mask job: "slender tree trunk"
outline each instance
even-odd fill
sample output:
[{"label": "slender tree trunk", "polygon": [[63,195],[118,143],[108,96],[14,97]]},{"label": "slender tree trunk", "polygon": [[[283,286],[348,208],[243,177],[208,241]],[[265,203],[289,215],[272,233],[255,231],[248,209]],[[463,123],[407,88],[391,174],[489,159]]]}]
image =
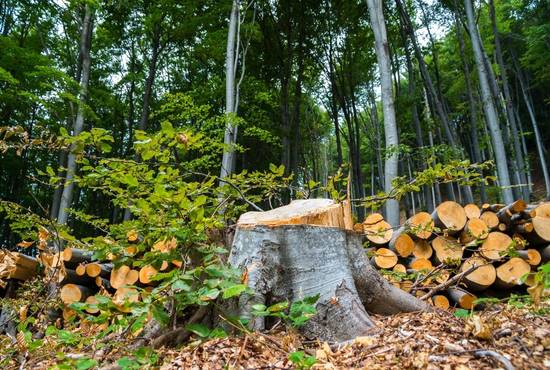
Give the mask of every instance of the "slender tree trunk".
[{"label": "slender tree trunk", "polygon": [[235,157],[236,154],[233,147],[236,143],[238,126],[233,122],[235,111],[235,96],[236,98],[235,88],[236,64],[238,52],[238,45],[236,45],[239,11],[239,0],[233,0],[233,3],[230,16],[230,20],[227,39],[226,56],[226,109],[227,123],[224,138],[224,147],[220,176],[222,179],[234,173]]},{"label": "slender tree trunk", "polygon": [[[470,135],[472,142],[472,150],[474,161],[478,163],[483,162],[480,148],[480,144],[478,131],[476,103],[474,98],[473,91],[471,84],[471,77],[470,68],[467,61],[465,51],[465,44],[462,29],[462,25],[458,11],[455,11],[455,24],[459,46],[463,69],[466,88],[466,92],[468,97],[468,104],[470,124]],[[484,184],[482,181],[479,186],[481,202],[487,203],[487,195]]]},{"label": "slender tree trunk", "polygon": [[[392,89],[391,72],[387,36],[382,4],[381,0],[367,0],[367,4],[369,9],[370,19],[375,38],[375,45],[381,84],[381,93],[384,115],[385,141],[386,149],[394,151],[392,155],[386,155],[385,166],[385,192],[390,193],[393,189],[392,184],[392,180],[398,176],[398,154],[396,151],[398,144],[398,137],[394,106]],[[386,206],[386,214],[388,222],[394,227],[398,226],[400,222],[399,215],[399,204],[397,200],[393,199],[387,201]]]},{"label": "slender tree trunk", "polygon": [[550,199],[550,177],[544,151],[544,145],[542,136],[540,132],[535,113],[533,104],[529,94],[527,83],[522,71],[516,63],[516,74],[518,78],[520,85],[525,104],[532,124],[535,136],[535,140],[539,157],[540,164],[545,184],[546,192],[546,199]]},{"label": "slender tree trunk", "polygon": [[513,103],[507,76],[506,67],[503,57],[499,33],[497,25],[494,3],[494,0],[489,0],[489,8],[495,45],[495,51],[496,57],[499,67],[502,84],[502,88],[504,95],[505,104],[504,105],[511,132],[511,140],[513,144],[515,160],[515,165],[514,167],[518,173],[520,187],[522,196],[527,200],[530,198],[529,189],[526,183],[525,158],[522,157],[522,150],[516,121],[513,108]]},{"label": "slender tree trunk", "polygon": [[[93,26],[93,11],[89,5],[85,5],[85,12],[82,26],[82,30],[80,44],[80,51],[82,59],[82,72],[80,84],[79,104],[76,118],[73,129],[73,136],[77,136],[82,132],[84,125],[84,114],[89,82],[91,61],[90,57],[91,37]],[[76,171],[76,153],[74,153],[75,147],[71,146],[67,161],[67,169],[64,186],[59,205],[59,210],[57,219],[60,224],[66,224],[68,217],[68,209],[72,203],[74,187],[74,178]]]},{"label": "slender tree trunk", "polygon": [[146,130],[148,126],[150,104],[152,95],[152,91],[157,72],[158,59],[160,52],[160,46],[161,26],[160,21],[154,25],[152,43],[151,58],[149,63],[148,74],[146,80],[145,88],[143,96],[143,103],[142,112],[139,124],[139,130]]},{"label": "slender tree trunk", "polygon": [[470,31],[473,49],[480,82],[483,103],[483,107],[491,136],[497,169],[499,185],[502,189],[503,199],[505,203],[513,203],[513,193],[510,187],[510,181],[507,158],[498,120],[498,114],[492,97],[488,79],[488,73],[483,58],[483,52],[473,12],[472,0],[464,0],[468,25]]}]

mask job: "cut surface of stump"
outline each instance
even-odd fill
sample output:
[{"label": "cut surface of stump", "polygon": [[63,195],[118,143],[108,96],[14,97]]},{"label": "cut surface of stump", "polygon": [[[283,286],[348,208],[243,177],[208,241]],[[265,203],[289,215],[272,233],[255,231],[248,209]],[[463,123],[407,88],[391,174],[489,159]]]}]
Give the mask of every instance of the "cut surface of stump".
[{"label": "cut surface of stump", "polygon": [[432,299],[432,303],[437,307],[441,309],[447,310],[450,306],[450,303],[447,297],[443,295],[435,295],[430,299]]},{"label": "cut surface of stump", "polygon": [[433,266],[430,260],[425,258],[414,258],[409,265],[409,267],[413,270],[417,271],[430,270],[434,267]]},{"label": "cut surface of stump", "polygon": [[474,266],[479,266],[475,270],[464,276],[463,281],[468,287],[470,290],[479,291],[486,289],[494,283],[496,279],[496,271],[494,266],[483,258],[478,256],[474,256],[467,259],[462,265],[460,269],[461,272],[467,271]]},{"label": "cut surface of stump", "polygon": [[466,223],[467,219],[466,213],[463,207],[459,204],[453,201],[445,201],[436,208],[432,214],[435,224],[439,228],[448,230],[450,233],[457,232],[463,229]]},{"label": "cut surface of stump", "polygon": [[414,249],[412,253],[414,257],[419,258],[423,258],[427,259],[431,258],[432,254],[433,254],[433,250],[431,246],[428,241],[424,240],[417,240],[415,241],[414,242]]},{"label": "cut surface of stump", "polygon": [[[249,319],[254,329],[261,330],[268,328],[269,322],[261,317],[253,317],[251,313],[253,304],[261,304],[268,305],[286,300],[297,301],[308,297],[320,295],[316,305],[317,313],[300,330],[307,337],[339,342],[349,340],[367,333],[373,328],[373,324],[367,312],[387,314],[428,309],[428,305],[394,286],[381,276],[370,263],[362,244],[361,236],[340,227],[327,227],[323,225],[307,225],[289,224],[273,226],[248,224],[241,226],[239,220],[229,258],[230,265],[239,269],[248,276],[247,284],[253,293],[240,296],[236,307],[237,315]],[[269,211],[273,217],[277,210]]]},{"label": "cut surface of stump", "polygon": [[490,233],[483,243],[479,249],[482,256],[488,259],[492,260],[496,260],[501,259],[506,252],[512,245],[513,241],[509,236],[501,232],[494,231]]}]

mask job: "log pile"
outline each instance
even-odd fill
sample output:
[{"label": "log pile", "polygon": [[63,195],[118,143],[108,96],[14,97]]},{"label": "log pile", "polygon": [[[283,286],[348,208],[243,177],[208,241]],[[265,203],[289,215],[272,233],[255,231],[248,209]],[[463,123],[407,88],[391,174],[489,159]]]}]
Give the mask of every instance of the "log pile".
[{"label": "log pile", "polygon": [[534,273],[539,265],[550,260],[550,203],[529,206],[521,199],[509,204],[484,204],[480,207],[474,204],[461,205],[451,201],[442,202],[432,214],[421,212],[411,217],[399,228],[395,230],[388,225],[380,214],[376,213],[367,216],[362,225],[356,225],[355,230],[362,228],[372,263],[393,285],[424,299],[430,299],[432,304],[441,308],[447,308],[452,305],[468,309],[472,307],[478,295],[489,295],[508,290],[513,291],[534,285]]},{"label": "log pile", "polygon": [[13,252],[5,250],[0,250],[0,287],[4,288],[7,286],[8,280],[12,279],[22,281],[27,280],[37,275],[39,262],[34,258],[17,252]]}]

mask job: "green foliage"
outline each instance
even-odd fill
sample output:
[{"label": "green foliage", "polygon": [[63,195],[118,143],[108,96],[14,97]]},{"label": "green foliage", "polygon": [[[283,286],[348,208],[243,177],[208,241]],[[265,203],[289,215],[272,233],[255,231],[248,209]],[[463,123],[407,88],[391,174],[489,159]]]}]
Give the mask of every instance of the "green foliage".
[{"label": "green foliage", "polygon": [[306,370],[311,368],[317,361],[318,360],[314,357],[316,356],[307,355],[302,351],[296,351],[289,354],[288,358],[292,363],[296,369],[301,370]]},{"label": "green foliage", "polygon": [[268,307],[262,304],[257,304],[252,306],[252,315],[260,317],[276,317],[281,319],[289,325],[295,328],[298,328],[302,326],[313,316],[317,313],[315,305],[320,296],[316,294],[316,296],[307,297],[302,300],[294,302],[291,304],[287,301],[276,303]]}]

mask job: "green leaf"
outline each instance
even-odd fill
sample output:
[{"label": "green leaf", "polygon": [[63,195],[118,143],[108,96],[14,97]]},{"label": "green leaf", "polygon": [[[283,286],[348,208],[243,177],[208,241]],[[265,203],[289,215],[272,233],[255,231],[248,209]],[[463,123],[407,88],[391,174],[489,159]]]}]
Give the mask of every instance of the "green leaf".
[{"label": "green leaf", "polygon": [[163,325],[167,325],[170,320],[169,316],[164,309],[160,304],[155,304],[151,306],[153,317]]},{"label": "green leaf", "polygon": [[470,311],[465,309],[458,309],[454,312],[454,316],[460,318],[466,318],[470,315]]},{"label": "green leaf", "polygon": [[246,290],[247,286],[243,284],[237,284],[239,285],[235,285],[228,288],[223,291],[223,297],[224,299],[228,299],[239,295]]},{"label": "green leaf", "polygon": [[194,323],[192,324],[188,324],[186,327],[187,330],[203,338],[205,338],[209,336],[210,332],[209,328],[202,324],[198,323]]},{"label": "green leaf", "polygon": [[88,358],[81,358],[76,361],[75,366],[77,370],[86,370],[98,365],[98,364],[97,360],[92,359]]}]

